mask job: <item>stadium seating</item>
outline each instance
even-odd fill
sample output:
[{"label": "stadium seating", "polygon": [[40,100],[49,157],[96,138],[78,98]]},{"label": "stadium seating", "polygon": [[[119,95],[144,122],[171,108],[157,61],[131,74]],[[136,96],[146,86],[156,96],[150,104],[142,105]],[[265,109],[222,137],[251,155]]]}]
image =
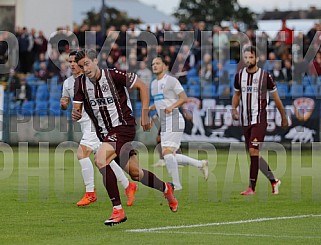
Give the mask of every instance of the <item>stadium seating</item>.
[{"label": "stadium seating", "polygon": [[187,84],[190,85],[200,85],[200,78],[197,76],[193,76],[195,77],[189,77],[187,80]]},{"label": "stadium seating", "polygon": [[38,83],[38,79],[33,75],[30,75],[26,77],[26,83],[30,86],[32,95],[33,100],[36,96],[36,93],[38,84],[36,83]]},{"label": "stadium seating", "polygon": [[211,98],[215,96],[216,90],[215,85],[207,84],[209,85],[205,85],[202,89],[202,98]]},{"label": "stadium seating", "polygon": [[219,63],[218,60],[213,60],[212,62],[212,66],[214,70],[217,70],[217,64]]},{"label": "stadium seating", "polygon": [[190,69],[187,73],[187,78],[196,77],[198,76],[197,71],[198,70],[194,67]]},{"label": "stadium seating", "polygon": [[44,101],[48,100],[49,94],[48,88],[47,84],[40,84],[37,89],[36,96],[35,100],[38,101]]},{"label": "stadium seating", "polygon": [[187,95],[191,97],[200,97],[201,93],[200,88],[200,84],[196,84],[194,85],[190,85],[188,90]]},{"label": "stadium seating", "polygon": [[[228,84],[220,84],[218,87],[217,91],[217,95],[220,96],[229,97],[229,96],[231,92],[230,85]],[[227,91],[229,91],[228,93],[227,95]]]},{"label": "stadium seating", "polygon": [[233,76],[233,78],[236,73],[237,69],[237,64],[236,60],[228,60],[224,63],[223,67],[225,71],[226,70],[228,72],[229,76]]},{"label": "stadium seating", "polygon": [[304,86],[305,86],[313,84],[315,79],[311,76],[305,75],[302,80],[303,87]]},{"label": "stadium seating", "polygon": [[9,109],[10,115],[15,115],[20,114],[21,110],[21,106],[20,103],[12,102]]},{"label": "stadium seating", "polygon": [[55,116],[59,116],[61,115],[60,102],[59,100],[51,100],[49,104],[49,115]]},{"label": "stadium seating", "polygon": [[294,83],[293,83],[290,90],[290,95],[293,97],[298,97],[303,96],[303,86],[302,84]]},{"label": "stadium seating", "polygon": [[304,96],[317,96],[318,93],[317,89],[318,91],[318,87],[317,85],[313,85],[309,84],[309,85],[304,86]]},{"label": "stadium seating", "polygon": [[182,86],[185,92],[187,93],[189,86],[186,84],[182,84]]},{"label": "stadium seating", "polygon": [[289,87],[287,83],[277,83],[277,87],[278,93],[281,99],[284,98],[289,95]]},{"label": "stadium seating", "polygon": [[37,100],[36,102],[35,111],[35,115],[42,116],[47,116],[48,114],[48,102],[47,100],[41,101],[42,100]]},{"label": "stadium seating", "polygon": [[60,92],[56,91],[50,91],[49,96],[49,101],[59,101],[61,97],[61,92],[59,91]]},{"label": "stadium seating", "polygon": [[34,101],[24,101],[22,105],[20,110],[20,114],[26,116],[32,116],[34,112],[34,103],[35,105]]},{"label": "stadium seating", "polygon": [[48,82],[48,84],[50,93],[54,92],[58,92],[61,93],[62,89],[62,84],[59,84],[58,82],[58,78],[56,77],[51,78]]}]

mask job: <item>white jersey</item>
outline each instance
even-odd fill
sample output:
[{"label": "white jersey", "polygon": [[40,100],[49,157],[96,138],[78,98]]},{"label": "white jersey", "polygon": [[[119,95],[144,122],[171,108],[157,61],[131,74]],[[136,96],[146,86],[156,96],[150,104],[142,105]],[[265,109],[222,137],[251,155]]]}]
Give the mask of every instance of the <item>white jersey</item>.
[{"label": "white jersey", "polygon": [[[70,98],[70,101],[72,101],[74,96],[74,88],[75,78],[72,76],[70,76],[64,81],[63,86],[62,93],[62,97],[66,97]],[[86,121],[90,121],[90,119],[88,115],[84,109],[82,111],[82,118],[77,121],[81,124]]]},{"label": "white jersey", "polygon": [[[80,144],[84,145],[90,148],[95,151],[97,150],[100,145],[100,142],[96,134],[95,128],[90,118],[84,109],[82,111],[82,117],[77,121],[80,123],[82,135],[82,140],[81,138]],[[75,79],[72,75],[64,81],[63,86],[62,93],[62,97],[69,97],[71,102],[74,96],[74,87]]]},{"label": "white jersey", "polygon": [[177,79],[169,75],[165,74],[163,78],[159,80],[155,79],[151,84],[151,96],[153,97],[155,106],[161,122],[161,136],[162,146],[169,146],[177,148],[179,147],[181,138],[185,127],[185,122],[183,117],[178,108],[174,109],[172,113],[166,114],[164,110],[172,105],[177,102],[179,98],[179,94],[184,91],[183,87]]},{"label": "white jersey", "polygon": [[151,96],[153,97],[157,112],[159,116],[161,115],[161,111],[170,106],[178,101],[178,94],[179,94],[184,91],[183,87],[177,79],[169,75],[165,74],[162,79],[158,80],[156,79],[152,81],[151,86]]}]

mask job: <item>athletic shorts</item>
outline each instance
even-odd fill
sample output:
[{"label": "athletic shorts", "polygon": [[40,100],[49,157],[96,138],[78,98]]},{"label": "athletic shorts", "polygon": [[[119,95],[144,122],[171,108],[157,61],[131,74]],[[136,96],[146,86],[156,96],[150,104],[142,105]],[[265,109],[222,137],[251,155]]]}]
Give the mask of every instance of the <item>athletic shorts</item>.
[{"label": "athletic shorts", "polygon": [[245,140],[246,145],[248,149],[250,148],[259,149],[260,142],[264,142],[264,138],[266,134],[267,124],[268,123],[258,123],[260,124],[256,124],[244,127],[243,128]]},{"label": "athletic shorts", "polygon": [[160,118],[161,126],[161,130],[160,134],[161,138],[161,144],[162,148],[165,147],[169,147],[174,148],[175,151],[180,148],[181,141],[184,131],[185,125],[185,121],[182,115],[179,112],[178,117],[177,117],[166,115],[166,117]]},{"label": "athletic shorts", "polygon": [[103,142],[107,142],[111,144],[114,148],[117,155],[117,158],[114,160],[122,167],[126,165],[128,161],[130,154],[133,149],[132,142],[135,138],[136,130],[135,125],[122,125],[111,129],[108,133],[103,140]]},{"label": "athletic shorts", "polygon": [[82,137],[80,144],[85,146],[93,150],[94,154],[96,152],[99,147],[100,147],[101,143],[98,137],[97,136],[94,126],[86,113],[83,115],[87,115],[88,118],[83,118],[86,120],[82,120],[79,122],[81,127]]},{"label": "athletic shorts", "polygon": [[165,147],[170,147],[175,149],[175,151],[180,148],[181,141],[183,134],[183,132],[161,132],[161,144],[162,148]]},{"label": "athletic shorts", "polygon": [[99,139],[96,134],[96,132],[87,131],[87,132],[85,131],[80,142],[80,144],[85,146],[93,150],[93,153],[96,153],[101,144],[100,140]]}]

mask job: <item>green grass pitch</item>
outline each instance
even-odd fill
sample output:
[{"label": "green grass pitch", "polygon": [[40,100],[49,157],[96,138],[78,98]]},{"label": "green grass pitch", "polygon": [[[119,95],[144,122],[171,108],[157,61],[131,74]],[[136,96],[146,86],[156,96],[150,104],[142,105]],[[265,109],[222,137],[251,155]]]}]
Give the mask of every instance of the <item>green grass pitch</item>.
[{"label": "green grass pitch", "polygon": [[[98,201],[86,207],[79,208],[75,204],[82,196],[84,191],[79,164],[75,156],[76,148],[60,147],[49,148],[45,146],[38,148],[11,147],[3,145],[0,152],[0,191],[1,195],[0,208],[0,244],[152,244],[321,244],[321,157],[318,149],[301,151],[298,149],[274,151],[265,154],[271,166],[282,182],[279,195],[271,195],[271,186],[260,172],[255,196],[245,197],[238,194],[247,187],[248,175],[248,159],[244,150],[220,149],[201,151],[199,155],[191,154],[199,158],[209,158],[210,173],[209,180],[205,183],[199,170],[188,166],[179,169],[184,189],[175,193],[179,203],[178,213],[172,213],[161,193],[148,188],[139,183],[134,207],[127,207],[123,188],[119,186],[123,203],[128,220],[124,223],[109,228],[102,223],[111,215],[111,205],[103,186],[99,172],[95,171],[95,180],[98,196]],[[139,154],[142,167],[149,169],[165,180],[169,180],[166,168],[157,168],[152,165],[158,159],[151,149],[149,154],[143,153]]]}]

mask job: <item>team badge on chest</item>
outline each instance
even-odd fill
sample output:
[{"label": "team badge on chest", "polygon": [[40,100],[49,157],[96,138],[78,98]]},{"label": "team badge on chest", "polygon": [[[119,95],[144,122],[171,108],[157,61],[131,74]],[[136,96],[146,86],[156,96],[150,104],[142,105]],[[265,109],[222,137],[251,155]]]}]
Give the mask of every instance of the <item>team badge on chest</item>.
[{"label": "team badge on chest", "polygon": [[103,93],[104,92],[108,92],[109,88],[109,86],[108,85],[104,83],[101,87]]}]

